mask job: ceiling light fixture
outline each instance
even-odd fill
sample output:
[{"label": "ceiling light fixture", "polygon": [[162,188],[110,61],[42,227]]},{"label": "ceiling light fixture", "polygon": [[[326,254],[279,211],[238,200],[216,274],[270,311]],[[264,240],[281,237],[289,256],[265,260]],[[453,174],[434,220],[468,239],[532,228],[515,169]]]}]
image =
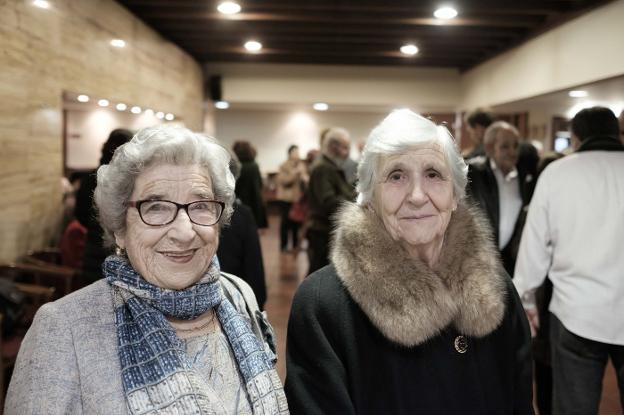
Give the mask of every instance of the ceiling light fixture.
[{"label": "ceiling light fixture", "polygon": [[218,11],[223,14],[229,15],[238,13],[241,10],[241,6],[237,3],[232,1],[226,1],[221,3],[220,3],[217,8]]},{"label": "ceiling light fixture", "polygon": [[173,114],[169,113],[168,112],[165,116],[165,119],[169,121],[171,121],[175,119],[175,116]]},{"label": "ceiling light fixture", "polygon": [[127,105],[123,103],[119,103],[116,105],[116,109],[119,111],[125,111],[127,109]]},{"label": "ceiling light fixture", "polygon": [[448,6],[444,6],[439,8],[434,12],[434,17],[445,20],[451,19],[457,16],[458,13],[457,10],[452,7]]},{"label": "ceiling light fixture", "polygon": [[134,106],[129,110],[133,113],[136,114],[140,114],[141,112],[141,108],[138,106]]},{"label": "ceiling light fixture", "polygon": [[114,47],[121,48],[125,47],[126,43],[124,40],[120,39],[112,39],[110,42],[110,44]]},{"label": "ceiling light fixture", "polygon": [[245,43],[244,46],[247,51],[254,53],[258,53],[262,48],[262,44],[259,42],[254,40],[250,40]]},{"label": "ceiling light fixture", "polygon": [[90,98],[86,95],[82,94],[77,96],[77,101],[84,103],[89,102]]},{"label": "ceiling light fixture", "polygon": [[35,6],[39,8],[45,9],[49,9],[50,7],[50,5],[48,1],[44,0],[35,0],[31,3]]},{"label": "ceiling light fixture", "polygon": [[164,113],[160,111],[156,113],[156,117],[159,119],[163,119],[164,117]]},{"label": "ceiling light fixture", "polygon": [[102,107],[106,107],[109,106],[109,101],[105,99],[101,99],[98,101],[98,105]]},{"label": "ceiling light fixture", "polygon": [[588,96],[588,95],[587,91],[581,90],[573,90],[568,93],[568,94],[570,97],[577,98],[583,98]]},{"label": "ceiling light fixture", "polygon": [[419,51],[418,47],[413,44],[407,44],[402,46],[401,45],[400,51],[405,55],[412,56],[416,55]]},{"label": "ceiling light fixture", "polygon": [[227,101],[218,101],[213,105],[218,109],[228,109],[230,105],[229,104]]},{"label": "ceiling light fixture", "polygon": [[326,103],[318,102],[320,103],[314,103],[313,105],[313,109],[317,111],[326,111],[329,109],[329,105]]}]

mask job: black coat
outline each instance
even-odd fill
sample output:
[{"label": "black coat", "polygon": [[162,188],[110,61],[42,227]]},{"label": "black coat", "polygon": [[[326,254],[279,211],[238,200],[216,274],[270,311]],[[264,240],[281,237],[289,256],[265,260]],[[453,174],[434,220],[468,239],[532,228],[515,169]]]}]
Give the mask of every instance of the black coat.
[{"label": "black coat", "polygon": [[[460,334],[452,327],[448,327],[440,334],[426,343],[412,348],[406,348],[388,340],[375,328],[338,279],[335,269],[330,265],[309,276],[300,286],[293,303],[288,329],[286,394],[292,414],[402,414],[479,415],[532,414],[531,387],[531,364],[526,321],[517,318],[522,306],[510,280],[507,285],[507,310],[502,325],[487,337],[479,339],[468,337],[468,351],[462,355],[455,350],[454,339]],[[292,355],[300,355],[295,361]]]},{"label": "black coat", "polygon": [[220,239],[217,254],[221,270],[238,276],[250,285],[256,297],[259,307],[263,310],[267,295],[261,247],[257,229],[251,209],[237,200],[234,205],[234,211],[229,225],[221,229]]},{"label": "black coat", "polygon": [[286,354],[287,362],[286,394],[292,414],[468,414],[483,415],[532,414],[532,366],[529,328],[523,308],[509,277],[502,269],[478,211],[461,206],[453,213],[445,235],[445,242],[435,268],[431,268],[417,258],[412,258],[388,233],[377,215],[368,208],[347,203],[339,213],[330,265],[312,274],[300,286],[293,301],[288,329]]},{"label": "black coat", "polygon": [[265,206],[262,193],[263,185],[261,174],[258,166],[255,161],[241,162],[241,172],[239,177],[236,182],[235,190],[236,196],[240,199],[242,203],[249,207],[253,213],[256,224],[258,228],[267,228],[268,224]]}]

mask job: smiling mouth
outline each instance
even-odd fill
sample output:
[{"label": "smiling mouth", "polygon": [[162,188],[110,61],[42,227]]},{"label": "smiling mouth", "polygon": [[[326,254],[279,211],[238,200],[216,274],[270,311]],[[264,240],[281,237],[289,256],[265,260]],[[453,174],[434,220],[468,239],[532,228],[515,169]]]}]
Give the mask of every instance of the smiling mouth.
[{"label": "smiling mouth", "polygon": [[419,215],[415,216],[410,216],[399,218],[402,220],[417,220],[429,218],[435,216],[433,215]]},{"label": "smiling mouth", "polygon": [[190,249],[192,250],[178,251],[163,251],[159,253],[161,254],[169,260],[176,263],[186,263],[190,261],[194,256],[197,250],[198,249]]}]

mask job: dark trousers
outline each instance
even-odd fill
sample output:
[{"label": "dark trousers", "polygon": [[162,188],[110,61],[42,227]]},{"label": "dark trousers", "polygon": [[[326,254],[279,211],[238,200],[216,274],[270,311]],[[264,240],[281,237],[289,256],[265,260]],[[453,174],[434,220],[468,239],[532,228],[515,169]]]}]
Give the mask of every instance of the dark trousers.
[{"label": "dark trousers", "polygon": [[552,368],[550,365],[536,359],[534,362],[534,369],[536,400],[539,415],[551,415],[552,411]]},{"label": "dark trousers", "polygon": [[622,408],[624,408],[624,346],[607,344],[583,338],[572,333],[566,329],[556,316],[550,314],[551,353],[553,372],[553,415],[593,415],[598,413],[602,390],[602,384],[606,365],[610,356],[616,371]]},{"label": "dark trousers", "polygon": [[294,203],[283,201],[279,202],[281,218],[280,229],[280,248],[282,251],[286,249],[288,245],[288,237],[290,232],[292,240],[292,247],[297,249],[299,241],[298,235],[299,227],[299,223],[290,220],[289,216],[289,212],[293,204]]},{"label": "dark trousers", "polygon": [[310,264],[309,267],[308,275],[317,270],[329,264],[329,241],[330,237],[329,233],[310,229],[307,231],[308,247],[308,255]]}]

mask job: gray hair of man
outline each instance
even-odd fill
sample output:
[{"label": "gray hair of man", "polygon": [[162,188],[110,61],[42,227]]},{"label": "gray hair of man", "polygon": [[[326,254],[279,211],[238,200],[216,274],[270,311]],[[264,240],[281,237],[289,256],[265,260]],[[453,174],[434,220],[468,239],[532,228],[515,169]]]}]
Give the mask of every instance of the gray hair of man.
[{"label": "gray hair of man", "polygon": [[114,246],[114,234],[125,232],[128,203],[134,188],[135,180],[145,169],[160,164],[185,165],[198,165],[205,168],[211,180],[215,199],[225,203],[225,207],[219,223],[221,227],[228,223],[233,211],[235,180],[229,168],[230,153],[213,138],[199,134],[178,126],[161,125],[140,130],[129,142],[119,147],[108,165],[102,165],[97,172],[97,186],[94,193],[94,199],[98,212],[98,219],[104,231],[104,241],[107,246]]},{"label": "gray hair of man", "polygon": [[372,200],[375,184],[379,181],[377,177],[377,170],[383,157],[404,153],[417,148],[432,144],[439,145],[451,171],[455,198],[459,201],[465,197],[465,189],[467,182],[467,174],[468,168],[457,147],[452,136],[445,126],[437,125],[428,119],[407,109],[393,111],[378,125],[371,132],[366,142],[358,168],[357,203],[362,206],[369,204]]},{"label": "gray hair of man", "polygon": [[513,132],[516,136],[520,137],[519,131],[516,127],[505,121],[496,121],[487,128],[484,133],[484,147],[487,152],[492,149],[498,136],[499,131],[504,130],[509,130]]},{"label": "gray hair of man", "polygon": [[322,145],[322,153],[328,155],[330,146],[338,141],[345,140],[350,140],[349,132],[345,129],[340,127],[331,127],[323,134]]}]

